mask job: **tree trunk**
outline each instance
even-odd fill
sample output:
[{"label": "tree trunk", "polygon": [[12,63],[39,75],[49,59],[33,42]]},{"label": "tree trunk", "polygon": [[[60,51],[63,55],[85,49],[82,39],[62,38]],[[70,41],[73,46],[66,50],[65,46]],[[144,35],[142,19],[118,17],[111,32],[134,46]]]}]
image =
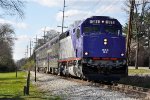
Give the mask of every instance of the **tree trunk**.
[{"label": "tree trunk", "polygon": [[150,53],[149,55],[149,70],[150,68]]},{"label": "tree trunk", "polygon": [[148,51],[149,55],[149,70],[150,68],[150,36],[148,36],[149,38],[148,44],[148,48],[149,52]]},{"label": "tree trunk", "polygon": [[137,35],[136,40],[137,44],[136,53],[135,65],[135,69],[138,69],[138,60],[139,48],[139,39]]}]

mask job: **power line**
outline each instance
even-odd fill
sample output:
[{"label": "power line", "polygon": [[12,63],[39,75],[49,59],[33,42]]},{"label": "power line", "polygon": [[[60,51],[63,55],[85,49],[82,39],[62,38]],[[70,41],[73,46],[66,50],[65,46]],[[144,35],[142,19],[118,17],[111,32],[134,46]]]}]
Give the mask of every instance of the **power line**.
[{"label": "power line", "polygon": [[[86,9],[84,9],[84,10],[89,11],[87,10],[91,9],[95,9],[101,2],[100,1],[102,0],[96,0],[98,1],[94,3],[92,7],[91,6]],[[90,11],[89,12],[82,15],[81,14],[81,18],[83,16],[84,17],[89,15]],[[79,9],[77,9],[81,11],[82,10],[83,10],[83,9]],[[78,1],[77,3],[79,3]],[[75,5],[74,3],[73,5]]]},{"label": "power line", "polygon": [[[101,0],[96,0],[98,1],[94,3],[92,7],[92,8],[97,6],[99,5]],[[88,12],[88,14],[86,13],[81,15],[81,19],[83,15],[83,17],[84,17],[88,15],[90,13]],[[77,5],[75,4],[80,2],[75,2],[77,3],[72,3],[74,4],[69,6],[72,7],[73,5]],[[88,10],[89,9],[91,9],[91,7],[89,7],[85,10],[89,11]],[[81,11],[82,10],[84,9],[77,9]],[[67,27],[62,27],[65,28],[69,28]],[[59,26],[57,27],[61,27],[63,26]],[[65,5],[65,7],[66,7],[66,6]]]},{"label": "power line", "polygon": [[[100,1],[102,0],[99,0],[93,5],[94,6],[89,8],[94,9],[101,3]],[[89,13],[89,11],[87,15],[88,17]]]},{"label": "power line", "polygon": [[[117,1],[118,0],[115,1],[103,10],[100,14],[102,14],[107,11],[107,10],[112,8],[114,4],[120,3]],[[119,1],[120,1],[121,0],[119,0]]]},{"label": "power line", "polygon": [[[89,15],[91,11],[88,11],[88,9],[92,9],[92,11],[95,11],[94,9],[97,8],[97,6],[99,6],[99,4],[102,4],[102,2],[101,2],[102,0],[98,0],[98,1],[96,1],[96,3],[94,3],[92,7],[90,6],[90,7],[88,7],[88,9],[86,11],[88,11],[88,13],[85,13],[83,14],[80,17],[84,19],[85,17],[89,16]],[[109,6],[103,9],[102,12],[99,13],[99,14],[102,14],[107,11],[108,9],[111,9],[113,7],[113,5],[117,4],[118,3],[119,3],[118,0],[114,0],[111,4],[108,5]],[[65,27],[63,26],[64,25],[64,13],[65,11],[63,10],[63,19],[62,19],[62,26],[57,26],[62,28],[62,32],[63,32],[63,28]],[[64,0],[64,6],[63,9],[65,9],[65,0]],[[120,1],[120,0],[119,1]],[[81,11],[81,10],[80,10]],[[63,27],[62,27],[63,26]]]},{"label": "power line", "polygon": [[[103,11],[98,14],[102,14],[101,15],[109,9],[110,9],[114,6],[112,5],[119,3],[118,0],[114,0],[114,2],[112,2],[112,3],[107,6],[109,7],[106,7],[106,8],[102,10]],[[101,0],[99,0],[96,5],[95,8],[93,5],[94,8],[90,8],[94,10],[101,2]],[[85,14],[84,17],[87,16],[89,16],[89,12],[90,12],[89,10],[88,14]],[[119,0],[119,1],[120,1],[121,0]]]}]

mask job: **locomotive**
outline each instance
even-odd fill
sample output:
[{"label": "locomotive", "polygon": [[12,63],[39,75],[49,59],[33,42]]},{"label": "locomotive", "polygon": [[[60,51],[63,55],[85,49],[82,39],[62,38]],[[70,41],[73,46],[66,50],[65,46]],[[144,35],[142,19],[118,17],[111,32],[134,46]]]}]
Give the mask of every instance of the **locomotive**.
[{"label": "locomotive", "polygon": [[122,33],[122,26],[117,19],[112,18],[107,16],[93,16],[91,17],[86,19],[81,22],[77,25],[69,29],[65,32],[57,36],[39,48],[35,51],[36,57],[36,62],[37,70],[39,71],[41,70],[45,72],[55,74],[67,76],[71,75],[72,76],[78,77],[83,79],[94,80],[100,80],[113,81],[118,80],[122,77],[126,76],[128,73],[126,57],[125,52],[126,51],[125,44],[125,38]]}]

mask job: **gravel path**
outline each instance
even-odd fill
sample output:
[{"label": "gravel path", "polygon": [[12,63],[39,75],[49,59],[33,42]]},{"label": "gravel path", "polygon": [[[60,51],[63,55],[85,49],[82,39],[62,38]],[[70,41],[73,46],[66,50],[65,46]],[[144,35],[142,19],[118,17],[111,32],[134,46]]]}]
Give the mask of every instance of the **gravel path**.
[{"label": "gravel path", "polygon": [[89,86],[85,84],[80,83],[71,81],[64,79],[63,79],[58,76],[56,76],[48,74],[37,73],[37,82],[34,82],[34,72],[31,72],[31,79],[32,83],[38,87],[41,91],[46,92],[47,95],[55,95],[59,96],[65,100],[138,100],[133,98],[132,98],[128,96],[124,93],[116,92],[118,91],[113,91],[106,89],[98,87],[93,86]]}]

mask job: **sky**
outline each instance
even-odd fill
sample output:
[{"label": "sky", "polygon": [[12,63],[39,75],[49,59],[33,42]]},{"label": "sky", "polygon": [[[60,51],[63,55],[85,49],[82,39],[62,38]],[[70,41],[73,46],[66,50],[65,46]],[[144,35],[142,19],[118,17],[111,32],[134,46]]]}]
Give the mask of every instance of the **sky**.
[{"label": "sky", "polygon": [[[13,53],[13,57],[15,61],[25,57],[25,54],[27,47],[28,44],[29,46],[30,40],[35,42],[36,34],[38,38],[42,38],[44,32],[43,32],[46,26],[46,31],[53,29],[57,31],[61,31],[61,28],[57,26],[61,26],[62,21],[62,17],[63,1],[65,0],[25,0],[26,2],[24,9],[25,16],[22,20],[17,17],[8,17],[0,18],[0,23],[8,23],[12,25],[14,27],[15,31],[15,35],[17,39],[15,42]],[[65,15],[65,26],[69,27],[72,24],[77,20],[82,20],[87,18],[91,16],[109,16],[118,19],[123,26],[127,21],[128,17],[128,16],[123,9],[125,0],[66,0]],[[33,47],[35,45],[32,45],[32,49]],[[29,58],[29,53],[28,56]]]}]

